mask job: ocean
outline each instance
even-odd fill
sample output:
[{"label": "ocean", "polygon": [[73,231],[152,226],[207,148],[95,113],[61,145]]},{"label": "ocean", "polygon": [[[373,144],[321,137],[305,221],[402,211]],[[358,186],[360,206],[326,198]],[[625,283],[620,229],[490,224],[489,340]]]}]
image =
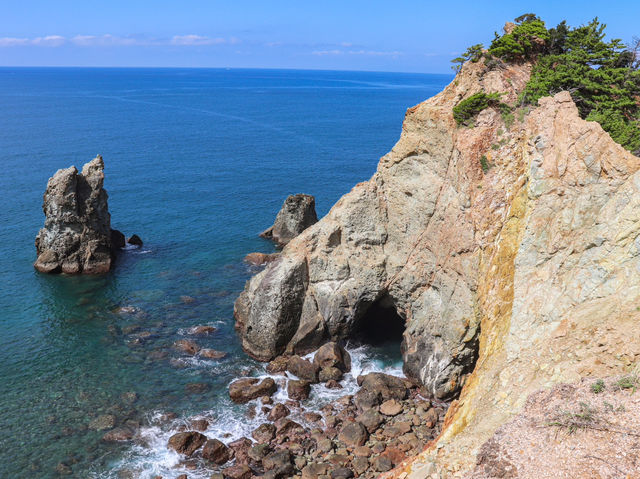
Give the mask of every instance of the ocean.
[{"label": "ocean", "polygon": [[[242,351],[234,329],[233,302],[255,269],[242,261],[247,252],[274,252],[274,245],[257,235],[271,225],[287,194],[314,194],[319,217],[325,214],[342,195],[374,173],[379,160],[398,140],[405,110],[442,90],[453,75],[284,70],[198,69],[0,68],[0,219],[0,477],[24,478],[85,477],[106,478],[175,476],[188,470],[166,446],[168,437],[193,415],[205,415],[210,421],[206,434],[226,442],[250,433],[262,418],[247,416],[248,407],[232,405],[226,387],[235,377],[265,375],[264,364],[249,359]],[[103,155],[112,227],[143,238],[144,247],[122,252],[112,273],[95,277],[47,276],[34,272],[34,237],[43,224],[42,198],[48,178],[61,168],[80,167],[98,154]],[[354,389],[353,379],[361,371],[380,369],[401,371],[399,343],[375,346],[349,345],[355,364],[344,390],[332,393],[315,386],[308,407]],[[197,324],[217,327],[215,334],[197,340],[203,346],[228,353],[221,361],[184,357],[171,346]],[[137,441],[113,444],[101,440],[106,430],[96,430],[96,417],[115,416],[117,425],[139,425]],[[211,475],[202,466],[188,471],[190,479]]]}]

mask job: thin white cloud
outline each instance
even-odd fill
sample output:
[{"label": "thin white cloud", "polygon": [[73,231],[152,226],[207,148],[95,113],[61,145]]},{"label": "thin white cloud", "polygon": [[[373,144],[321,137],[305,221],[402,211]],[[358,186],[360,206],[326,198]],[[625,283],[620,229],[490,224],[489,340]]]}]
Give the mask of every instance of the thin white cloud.
[{"label": "thin white cloud", "polygon": [[53,47],[57,47],[63,45],[66,41],[65,37],[58,35],[48,35],[50,36],[37,37],[30,41],[33,45],[42,46]]},{"label": "thin white cloud", "polygon": [[4,37],[0,37],[0,47],[8,47],[28,45],[31,41],[27,38]]},{"label": "thin white cloud", "polygon": [[154,41],[146,39],[142,39],[131,37],[120,37],[109,34],[99,35],[100,36],[90,35],[77,35],[71,39],[72,43],[79,46],[120,46],[143,45],[147,45],[154,44]]},{"label": "thin white cloud", "polygon": [[68,38],[58,35],[53,35],[30,38],[6,37],[0,37],[0,47],[34,46],[43,47],[58,47],[68,44],[83,47],[108,46],[167,46],[171,45],[176,46],[196,46],[219,45],[223,44],[234,45],[239,44],[240,40],[235,37],[226,38],[218,37],[209,37],[192,34],[186,35],[177,35],[170,38],[161,39],[132,36],[119,36],[108,34],[101,35],[77,35]]},{"label": "thin white cloud", "polygon": [[[193,34],[187,35],[177,35],[172,38],[171,44],[175,45],[184,46],[194,46],[215,45],[228,43],[233,43],[231,42],[224,38],[215,38],[204,36],[197,35]],[[237,43],[237,39],[233,39],[235,44]]]},{"label": "thin white cloud", "polygon": [[312,52],[313,55],[322,56],[333,56],[348,55],[371,56],[401,56],[405,53],[398,51],[389,51],[359,50],[353,50],[333,49],[331,50],[317,50]]},{"label": "thin white cloud", "polygon": [[30,38],[26,38],[4,37],[0,38],[0,47],[5,47],[26,46],[30,45],[50,47],[55,47],[63,45],[66,40],[63,36],[55,35],[51,35],[49,36]]}]

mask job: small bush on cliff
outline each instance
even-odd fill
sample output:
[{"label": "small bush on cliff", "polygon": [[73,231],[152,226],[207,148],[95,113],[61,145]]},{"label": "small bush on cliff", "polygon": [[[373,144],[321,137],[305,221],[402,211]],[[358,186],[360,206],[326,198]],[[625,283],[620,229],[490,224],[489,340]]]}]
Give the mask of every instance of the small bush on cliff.
[{"label": "small bush on cliff", "polygon": [[499,108],[501,112],[509,111],[509,107],[500,101],[501,93],[491,93],[489,94],[482,92],[473,95],[459,102],[453,109],[453,115],[458,125],[470,125],[472,120],[483,110],[490,107]]},{"label": "small bush on cliff", "polygon": [[598,394],[604,391],[605,387],[605,382],[601,379],[599,379],[591,385],[591,389],[593,393]]},{"label": "small bush on cliff", "polygon": [[450,61],[455,64],[452,67],[456,73],[459,72],[463,64],[467,61],[471,61],[472,63],[476,63],[482,58],[483,54],[483,44],[477,44],[469,47],[461,56],[456,58]]}]

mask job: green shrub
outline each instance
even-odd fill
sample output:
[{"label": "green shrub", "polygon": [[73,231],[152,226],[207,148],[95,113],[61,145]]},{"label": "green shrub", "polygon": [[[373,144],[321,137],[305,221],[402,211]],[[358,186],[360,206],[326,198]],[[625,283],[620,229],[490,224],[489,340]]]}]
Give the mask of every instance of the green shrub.
[{"label": "green shrub", "polygon": [[490,165],[486,156],[487,155],[482,155],[480,159],[480,162],[483,173],[485,173],[490,169]]},{"label": "green shrub", "polygon": [[[534,15],[534,19],[526,18],[509,33],[500,36],[496,33],[495,37],[488,51],[490,55],[506,61],[520,61],[529,59],[543,51],[550,37],[543,21]],[[522,18],[524,17],[519,17],[516,21]]]},{"label": "green shrub", "polygon": [[514,122],[514,117],[513,113],[509,110],[504,110],[500,113],[502,113],[502,117],[503,121],[505,124],[506,128],[510,129]]},{"label": "green shrub", "polygon": [[462,66],[466,61],[470,61],[474,63],[478,62],[482,58],[483,54],[483,44],[477,44],[469,47],[461,56],[456,58],[450,61],[455,64],[452,67],[456,73],[459,72]]},{"label": "green shrub", "polygon": [[601,379],[599,379],[591,385],[591,389],[593,393],[598,394],[604,391],[605,387],[605,382]]},{"label": "green shrub", "polygon": [[453,115],[458,125],[471,125],[470,120],[472,120],[483,110],[490,107],[499,108],[501,112],[509,109],[508,105],[500,102],[501,93],[491,93],[489,94],[482,92],[475,94],[460,102],[453,108]]}]

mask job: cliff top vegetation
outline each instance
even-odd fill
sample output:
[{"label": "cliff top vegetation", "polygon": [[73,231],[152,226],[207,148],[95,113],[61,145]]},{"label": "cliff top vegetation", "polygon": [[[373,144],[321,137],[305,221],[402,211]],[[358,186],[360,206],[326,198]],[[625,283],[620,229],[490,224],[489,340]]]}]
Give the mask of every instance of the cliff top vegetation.
[{"label": "cliff top vegetation", "polygon": [[536,104],[539,98],[563,91],[569,91],[580,112],[581,117],[587,120],[599,122],[615,141],[640,156],[640,38],[636,38],[627,46],[619,39],[607,40],[605,31],[607,27],[596,18],[587,24],[577,27],[570,27],[565,20],[550,30],[536,14],[527,13],[506,24],[503,36],[497,34],[487,50],[482,44],[473,45],[462,55],[452,61],[457,72],[465,61],[477,62],[484,58],[487,68],[500,68],[508,63],[531,62],[533,66],[531,77],[519,100],[521,105]]}]

